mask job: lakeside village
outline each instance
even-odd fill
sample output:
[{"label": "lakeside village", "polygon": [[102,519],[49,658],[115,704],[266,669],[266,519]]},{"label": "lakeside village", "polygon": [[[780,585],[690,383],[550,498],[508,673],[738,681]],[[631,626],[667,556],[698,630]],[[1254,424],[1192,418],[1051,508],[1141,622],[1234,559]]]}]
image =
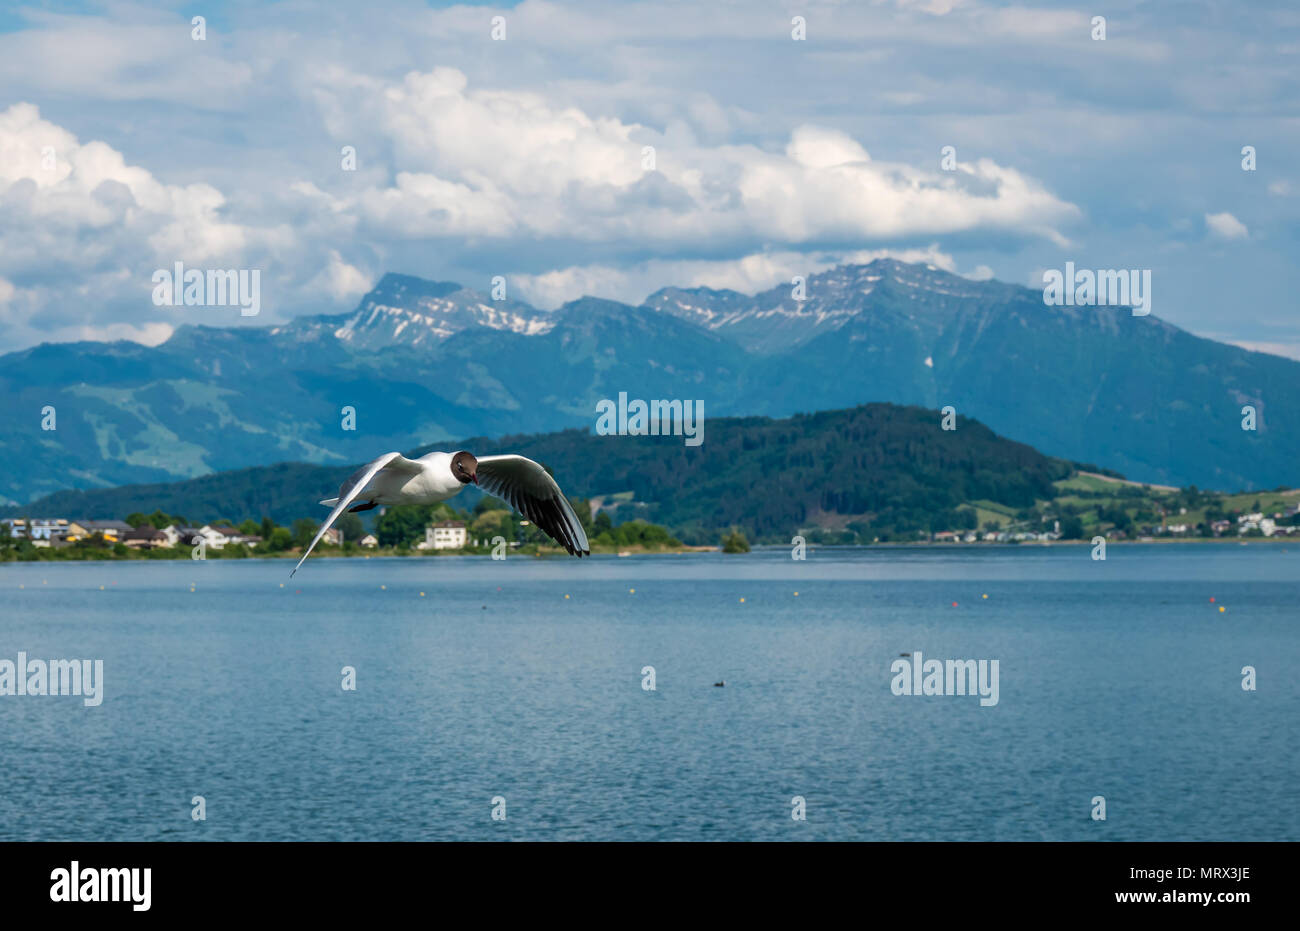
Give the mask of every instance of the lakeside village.
[{"label": "lakeside village", "polygon": [[932,520],[928,530],[914,534],[917,541],[950,544],[1090,541],[1099,536],[1109,541],[1159,542],[1264,539],[1285,539],[1300,532],[1300,489],[1280,487],[1271,491],[1227,493],[1140,484],[1089,472],[1077,472],[1071,478],[1054,482],[1055,495],[1049,500],[1037,500],[1031,507],[1015,508],[989,501],[970,501]]},{"label": "lakeside village", "polygon": [[[813,545],[1044,544],[1089,541],[1098,535],[1109,541],[1161,542],[1265,539],[1285,540],[1300,532],[1300,489],[1228,493],[1145,485],[1088,471],[1053,483],[1053,496],[1019,508],[987,500],[968,501],[953,508],[935,505],[896,517],[891,533],[877,527],[873,515],[838,519],[839,525],[799,528],[796,539]],[[270,519],[195,523],[157,509],[153,514],[129,513],[121,520],[23,516],[0,519],[0,562],[17,560],[296,557],[310,542],[321,524],[303,517],[285,527]],[[563,552],[546,535],[496,499],[485,496],[468,512],[447,504],[383,508],[371,513],[369,525],[355,513],[342,514],[317,548],[322,556],[376,555],[547,554]],[[751,540],[736,526],[721,532],[699,528],[683,534],[690,546],[664,527],[648,521],[656,509],[626,493],[570,500],[595,553],[630,554],[720,549],[725,553],[748,553]],[[787,547],[793,542],[788,535],[775,531],[757,535],[757,543]],[[616,522],[618,514],[641,514]]]},{"label": "lakeside village", "polygon": [[[305,517],[284,528],[268,518],[236,524],[226,519],[191,526],[184,518],[157,512],[151,515],[134,513],[121,520],[28,517],[0,519],[0,561],[46,559],[179,558],[297,556],[310,542],[321,524]],[[530,554],[560,550],[541,531],[513,512],[481,505],[473,514],[458,513],[444,504],[431,507],[387,509],[376,517],[374,529],[368,532],[356,514],[344,514],[322,539],[317,551],[324,555],[500,554],[507,550]],[[614,526],[609,514],[600,510],[593,520],[587,501],[573,503],[595,552],[619,553],[690,550],[663,528],[637,519]]]},{"label": "lakeside village", "polygon": [[[320,526],[310,519],[297,519],[290,528],[277,525],[270,518],[238,524],[221,520],[196,526],[156,511],[153,515],[131,514],[124,521],[57,518],[0,518],[0,561],[53,559],[294,557],[301,552]],[[380,513],[374,532],[366,531],[356,515],[345,515],[321,540],[322,555],[407,555],[500,554],[505,550],[534,555],[560,550],[538,530],[513,512],[489,509],[472,515],[418,514],[419,508]],[[1051,529],[1030,528],[1027,521],[1003,524],[990,520],[978,529],[941,530],[921,534],[911,543],[1025,543],[1088,540],[1094,533],[1113,541],[1151,542],[1180,539],[1284,538],[1300,533],[1300,503],[1270,502],[1282,508],[1273,512],[1253,511],[1192,523],[1185,507],[1172,514],[1159,514],[1159,523],[1083,523],[1077,515],[1038,523]],[[594,551],[629,555],[634,552],[675,552],[722,549],[726,553],[749,552],[749,542],[739,529],[722,535],[721,546],[687,546],[662,527],[637,519],[614,526],[607,511],[599,510],[592,520],[590,507],[576,507]],[[833,535],[815,529],[808,534],[810,544],[834,544]]]},{"label": "lakeside village", "polygon": [[[1153,542],[1159,539],[1179,538],[1268,537],[1300,534],[1300,504],[1267,516],[1262,512],[1237,515],[1234,519],[1221,519],[1198,525],[1172,520],[1156,525],[1142,525],[1126,530],[1114,529],[1098,534],[1111,540],[1134,540],[1138,542]],[[1013,542],[1053,541],[1082,538],[1084,531],[1063,531],[1061,520],[1053,520],[1052,529],[1040,531],[995,529],[992,525],[982,530],[955,530],[939,531],[929,535],[931,541],[940,543]]]}]

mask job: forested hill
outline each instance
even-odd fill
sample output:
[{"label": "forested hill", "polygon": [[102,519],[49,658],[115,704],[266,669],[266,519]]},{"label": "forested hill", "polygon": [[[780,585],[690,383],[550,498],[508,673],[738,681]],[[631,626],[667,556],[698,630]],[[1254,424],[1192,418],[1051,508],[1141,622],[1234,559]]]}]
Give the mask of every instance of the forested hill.
[{"label": "forested hill", "polygon": [[[678,436],[600,436],[579,430],[492,440],[480,438],[409,451],[415,457],[433,448],[466,448],[481,455],[513,451],[545,463],[571,497],[598,498],[621,519],[640,517],[666,525],[690,538],[711,538],[716,530],[736,526],[759,538],[787,538],[805,527],[842,527],[850,522],[888,534],[945,525],[959,504],[981,500],[1019,509],[1056,495],[1052,483],[1071,474],[1071,464],[1042,455],[1028,446],[1001,438],[979,423],[958,416],[955,430],[944,431],[938,411],[871,403],[854,408],[779,419],[755,417],[707,419],[702,446],[690,447]],[[324,512],[317,500],[331,495],[356,466],[330,467],[285,463],[219,473],[182,482],[56,493],[24,507],[8,509],[15,516],[114,518],[133,512],[185,514],[191,522],[269,516],[282,524],[303,516],[320,519]],[[476,503],[472,489],[451,502],[463,507]]]},{"label": "forested hill", "polygon": [[698,532],[735,526],[761,538],[793,535],[800,527],[841,525],[855,519],[879,528],[924,529],[964,502],[985,499],[1019,509],[1056,494],[1051,482],[1071,474],[1070,464],[1043,455],[1028,446],[1001,438],[980,423],[958,417],[955,431],[942,431],[940,413],[917,407],[871,404],[850,409],[775,419],[756,417],[707,420],[703,445],[688,448],[679,437],[593,436],[577,430],[532,437],[507,437],[496,443],[477,442],[471,445],[499,451],[514,450],[549,465],[565,487],[584,497],[630,491],[635,514],[695,538]]}]

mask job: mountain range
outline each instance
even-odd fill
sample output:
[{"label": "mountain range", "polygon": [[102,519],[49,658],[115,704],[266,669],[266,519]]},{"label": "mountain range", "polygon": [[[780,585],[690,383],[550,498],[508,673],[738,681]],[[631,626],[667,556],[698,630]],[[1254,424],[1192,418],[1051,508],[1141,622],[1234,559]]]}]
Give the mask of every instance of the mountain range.
[{"label": "mountain range", "polygon": [[[594,427],[598,400],[628,397],[702,400],[706,416],[789,414],[845,408],[871,401],[953,408],[1002,434],[1064,459],[1094,462],[1144,482],[1252,489],[1294,483],[1300,454],[1300,363],[1192,336],[1154,316],[1133,316],[1127,308],[1045,306],[1041,292],[995,281],[973,281],[935,268],[884,259],[810,275],[802,301],[786,285],[753,295],[708,288],[662,288],[638,307],[588,296],[549,312],[450,283],[388,273],[350,313],[302,317],[272,327],[182,325],[161,345],[89,342],[46,344],[0,356],[0,385],[10,402],[0,413],[0,498],[18,504],[57,490],[168,481],[280,461],[349,465],[383,452],[466,437]],[[1242,430],[1242,407],[1256,408],[1257,430]],[[54,429],[42,429],[46,406],[55,408]]]}]

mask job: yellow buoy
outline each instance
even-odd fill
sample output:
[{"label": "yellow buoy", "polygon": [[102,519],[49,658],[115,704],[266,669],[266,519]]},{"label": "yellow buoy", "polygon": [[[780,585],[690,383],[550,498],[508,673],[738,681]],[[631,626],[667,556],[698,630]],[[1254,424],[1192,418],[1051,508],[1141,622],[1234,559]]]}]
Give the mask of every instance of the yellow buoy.
[{"label": "yellow buoy", "polygon": [[792,594],[797,597],[800,594],[798,593],[800,592],[796,591]]},{"label": "yellow buoy", "polygon": [[744,603],[745,599],[746,598],[742,597],[739,599],[740,603]]},{"label": "yellow buoy", "polygon": [[636,588],[630,588],[628,592],[634,594],[636,590],[634,589]]},{"label": "yellow buoy", "polygon": [[983,599],[987,599],[988,597],[988,595],[987,594],[983,594],[982,597]]},{"label": "yellow buoy", "polygon": [[425,597],[425,593],[423,592],[421,592],[419,593],[420,597]]},{"label": "yellow buoy", "polygon": [[571,598],[569,594],[565,594],[564,598],[567,599]]},{"label": "yellow buoy", "polygon": [[386,585],[381,585],[381,590],[385,590],[386,589]]},{"label": "yellow buoy", "polygon": [[100,585],[99,588],[100,590],[104,590],[105,587],[102,585]]},{"label": "yellow buoy", "polygon": [[1219,607],[1219,612],[1222,613],[1226,611],[1226,609],[1223,605]]}]

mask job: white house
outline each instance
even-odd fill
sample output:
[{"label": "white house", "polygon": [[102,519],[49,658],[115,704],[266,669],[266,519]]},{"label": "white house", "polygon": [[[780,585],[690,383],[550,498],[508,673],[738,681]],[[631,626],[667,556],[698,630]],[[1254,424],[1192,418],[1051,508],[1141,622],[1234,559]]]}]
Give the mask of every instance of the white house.
[{"label": "white house", "polygon": [[203,539],[207,547],[213,549],[221,549],[228,543],[232,542],[231,537],[237,534],[233,528],[223,527],[215,527],[211,525],[205,525],[197,531]]},{"label": "white house", "polygon": [[456,549],[466,546],[468,538],[466,524],[461,521],[443,521],[426,528],[425,539],[422,543],[417,544],[417,549]]},{"label": "white house", "polygon": [[205,547],[215,549],[221,549],[228,541],[227,533],[208,525],[199,528],[183,526],[173,524],[163,528],[161,532],[167,537],[168,546],[185,545],[195,545],[198,539],[202,540]]},{"label": "white house", "polygon": [[365,548],[374,548],[378,546],[378,541],[374,534],[365,534],[359,541],[360,545]]}]

